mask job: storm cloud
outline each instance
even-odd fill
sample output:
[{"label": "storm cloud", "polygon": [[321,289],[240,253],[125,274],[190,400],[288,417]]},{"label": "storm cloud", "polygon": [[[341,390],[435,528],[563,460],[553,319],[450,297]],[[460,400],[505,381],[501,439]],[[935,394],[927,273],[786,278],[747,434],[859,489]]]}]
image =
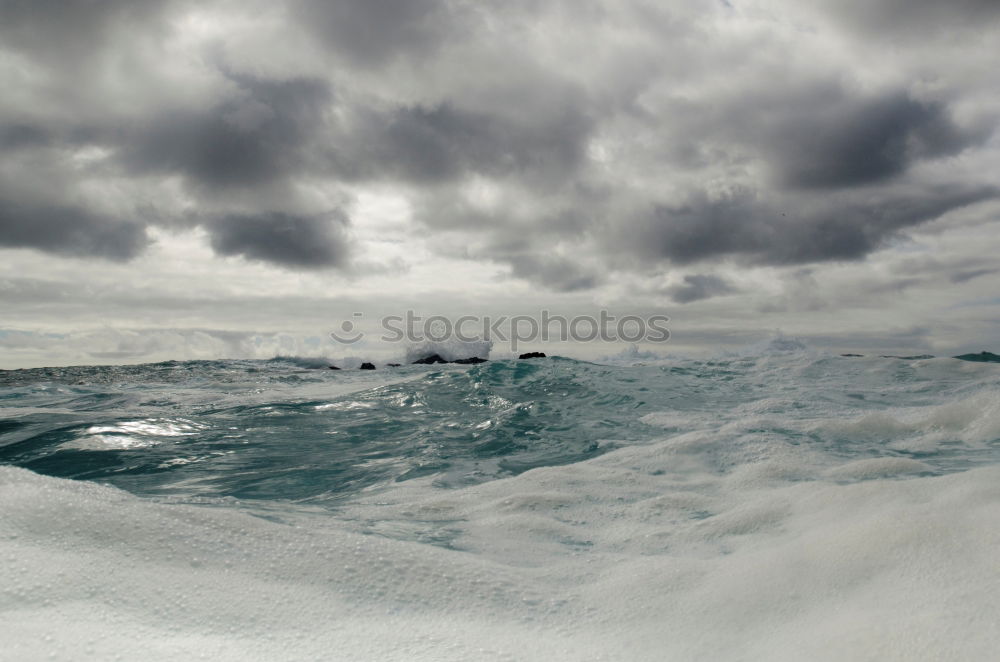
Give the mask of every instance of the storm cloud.
[{"label": "storm cloud", "polygon": [[735,288],[723,278],[709,274],[690,274],[684,276],[683,282],[667,289],[667,293],[676,302],[681,304],[688,303],[735,292]]},{"label": "storm cloud", "polygon": [[[983,164],[994,163],[998,93],[988,56],[998,34],[996,2],[861,2],[655,3],[644,0],[486,3],[475,5],[457,0],[296,0],[285,4],[169,1],[71,3],[0,1],[5,98],[0,105],[0,193],[0,245],[69,256],[125,261],[143,253],[162,227],[175,232],[201,227],[214,254],[302,270],[364,268],[354,228],[374,242],[420,242],[422,260],[453,259],[462,245],[465,259],[498,264],[510,277],[558,292],[591,290],[625,275],[672,271],[674,301],[689,302],[729,293],[727,281],[676,271],[696,262],[779,266],[864,260],[913,230],[998,197]],[[402,201],[407,222],[390,237],[351,205],[373,196]],[[933,54],[920,47],[919,38],[937,40],[944,29],[978,38],[944,40]],[[889,48],[872,36],[881,30],[893,40]]]},{"label": "storm cloud", "polygon": [[925,38],[929,35],[945,36],[957,29],[966,29],[980,27],[985,23],[1000,21],[1000,6],[992,0],[955,0],[946,4],[932,0],[880,0],[873,2],[862,0],[845,0],[835,3],[820,3],[814,0],[805,4],[817,5],[832,17],[843,22],[853,29],[872,32],[911,36],[915,38]]},{"label": "storm cloud", "polygon": [[341,146],[346,148],[336,159],[340,172],[346,176],[365,179],[395,178],[420,184],[432,184],[477,175],[499,178],[519,177],[528,182],[554,184],[571,177],[582,163],[590,124],[581,111],[571,108],[562,109],[549,117],[534,117],[531,122],[519,123],[499,115],[462,110],[446,104],[433,107],[402,106],[383,113],[372,113],[362,117],[357,126],[357,133],[333,145],[334,150]]},{"label": "storm cloud", "polygon": [[75,71],[86,65],[106,47],[113,51],[119,46],[124,33],[133,32],[159,31],[168,17],[167,11],[181,4],[170,0],[103,0],[99,2],[63,2],[59,0],[1,0],[0,5],[0,34],[3,38],[5,47],[28,54],[39,63],[54,67],[57,72],[63,69]]},{"label": "storm cloud", "polygon": [[451,38],[463,35],[458,17],[462,5],[438,0],[299,0],[291,4],[305,27],[326,46],[346,56],[352,64],[364,66],[377,66],[402,56],[425,56],[432,53]]},{"label": "storm cloud", "polygon": [[230,215],[215,220],[207,225],[213,249],[222,256],[241,256],[247,259],[269,262],[286,267],[308,269],[345,266],[348,260],[348,244],[343,232],[347,221],[346,216],[341,212],[319,217],[296,216],[278,212],[253,215]]},{"label": "storm cloud", "polygon": [[124,136],[117,153],[122,167],[138,174],[152,173],[181,174],[195,187],[221,188],[239,186],[253,186],[289,176],[309,166],[309,148],[322,133],[323,115],[332,95],[328,85],[322,81],[309,79],[263,80],[247,77],[229,76],[236,89],[230,97],[209,108],[194,110],[167,110],[137,127],[131,135]]},{"label": "storm cloud", "polygon": [[838,99],[821,108],[787,117],[767,138],[761,149],[772,160],[782,183],[792,187],[815,188],[832,188],[863,185],[883,181],[904,173],[915,161],[953,155],[972,143],[975,137],[954,126],[943,104],[918,102],[899,91],[872,99]]},{"label": "storm cloud", "polygon": [[144,225],[133,221],[101,217],[83,208],[63,206],[23,206],[0,199],[0,246],[20,248],[33,248],[71,257],[84,257],[93,256],[114,260],[128,260],[142,252],[149,243]]},{"label": "storm cloud", "polygon": [[679,265],[721,257],[738,257],[750,263],[792,265],[838,260],[858,260],[878,249],[903,230],[940,217],[950,211],[1000,195],[996,188],[985,186],[974,189],[937,188],[907,195],[887,194],[852,198],[845,196],[796,205],[782,205],[743,188],[715,198],[700,192],[681,205],[659,205],[635,220],[632,232],[609,237],[608,242],[651,260],[669,260]]}]

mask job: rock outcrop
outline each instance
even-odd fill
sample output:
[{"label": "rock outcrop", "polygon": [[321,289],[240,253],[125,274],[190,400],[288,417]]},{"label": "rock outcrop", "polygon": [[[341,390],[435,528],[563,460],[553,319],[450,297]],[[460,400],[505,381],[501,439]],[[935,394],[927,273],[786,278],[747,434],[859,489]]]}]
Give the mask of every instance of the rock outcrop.
[{"label": "rock outcrop", "polygon": [[432,354],[432,355],[413,361],[412,364],[427,365],[449,363],[438,354]]},{"label": "rock outcrop", "polygon": [[433,354],[426,357],[413,361],[413,364],[429,365],[438,364],[445,364],[449,363],[458,364],[476,364],[488,361],[488,359],[475,356],[471,357],[452,360],[446,360],[438,354]]},{"label": "rock outcrop", "polygon": [[976,354],[974,353],[955,356],[956,359],[975,362],[989,362],[1000,363],[1000,355],[985,351]]}]

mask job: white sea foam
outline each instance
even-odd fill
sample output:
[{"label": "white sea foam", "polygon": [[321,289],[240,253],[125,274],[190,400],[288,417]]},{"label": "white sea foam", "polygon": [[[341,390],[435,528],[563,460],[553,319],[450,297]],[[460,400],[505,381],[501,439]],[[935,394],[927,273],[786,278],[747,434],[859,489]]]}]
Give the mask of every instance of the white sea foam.
[{"label": "white sea foam", "polygon": [[665,354],[648,350],[641,350],[636,344],[632,344],[616,354],[607,355],[597,359],[596,362],[602,364],[613,365],[637,366],[642,365],[660,365],[679,362],[680,358],[670,354]]},{"label": "white sea foam", "polygon": [[1000,392],[990,389],[973,394],[967,398],[940,405],[918,406],[867,413],[856,417],[837,417],[816,422],[810,429],[824,435],[854,441],[858,440],[884,443],[888,449],[929,452],[948,444],[960,443],[972,447],[980,447],[1000,438]]},{"label": "white sea foam", "polygon": [[[437,474],[358,490],[331,512],[279,500],[240,505],[233,499],[182,497],[188,504],[142,499],[108,487],[41,476],[24,469],[0,466],[0,660],[329,660],[938,660],[992,660],[1000,646],[998,549],[1000,544],[1000,471],[994,459],[1000,434],[1000,386],[996,366],[941,360],[845,359],[792,350],[756,357],[637,369],[634,375],[603,368],[556,382],[536,362],[496,371],[504,381],[519,370],[528,377],[523,398],[540,398],[557,385],[629,385],[640,397],[662,388],[670,397],[629,431],[608,426],[600,457],[457,489],[442,488]],[[284,381],[227,394],[226,406],[255,402],[258,417],[283,396],[313,412],[370,411],[371,395],[345,396],[415,378],[425,389],[441,380],[416,369],[347,371],[296,384],[289,398]],[[139,415],[78,429],[83,436],[137,437],[162,444],[187,442],[185,421]],[[486,392],[492,403],[519,408],[523,402]],[[377,452],[361,459],[371,468],[394,459]],[[416,441],[432,446],[443,425]],[[583,416],[585,423],[603,423],[600,409]],[[633,444],[623,439],[641,427],[641,438]],[[552,361],[553,370],[568,371],[572,364]],[[198,455],[165,461],[198,463]]]},{"label": "white sea foam", "polygon": [[[347,508],[341,516],[306,514],[294,524],[277,524],[230,509],[208,509],[152,503],[103,486],[39,476],[23,469],[0,468],[0,544],[5,578],[0,594],[7,645],[3,659],[180,659],[527,660],[800,659],[837,660],[988,659],[999,646],[996,557],[1000,535],[1000,467],[990,467],[943,476],[899,478],[919,469],[910,463],[850,463],[822,478],[808,458],[777,448],[768,459],[723,470],[712,457],[727,445],[721,438],[697,432],[645,446],[623,448],[583,463],[532,470],[519,476],[460,490],[442,491],[427,481],[413,481]],[[396,532],[422,524],[451,531],[450,549],[351,530]]]}]

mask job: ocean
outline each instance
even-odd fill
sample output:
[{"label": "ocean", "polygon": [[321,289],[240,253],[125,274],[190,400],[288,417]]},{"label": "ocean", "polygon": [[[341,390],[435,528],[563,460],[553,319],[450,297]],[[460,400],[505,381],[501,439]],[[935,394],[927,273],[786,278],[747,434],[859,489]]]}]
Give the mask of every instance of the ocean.
[{"label": "ocean", "polygon": [[1000,643],[1000,365],[955,360],[844,357],[782,345],[711,359],[628,357],[595,363],[564,358],[335,371],[314,359],[232,360],[0,371],[0,659],[8,660],[735,660],[993,660]]}]

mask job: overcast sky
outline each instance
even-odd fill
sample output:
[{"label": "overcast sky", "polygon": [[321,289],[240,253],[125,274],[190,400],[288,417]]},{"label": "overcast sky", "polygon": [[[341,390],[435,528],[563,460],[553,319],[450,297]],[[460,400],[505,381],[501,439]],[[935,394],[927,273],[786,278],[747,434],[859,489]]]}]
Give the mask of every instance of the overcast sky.
[{"label": "overcast sky", "polygon": [[753,342],[777,330],[834,351],[943,353],[1000,348],[1000,74],[1000,2],[993,0],[296,0],[288,1],[0,0],[0,367],[285,354],[344,355],[325,335],[356,311],[370,319],[412,308],[426,315],[560,313],[669,314],[674,339],[659,352],[704,352]]}]

